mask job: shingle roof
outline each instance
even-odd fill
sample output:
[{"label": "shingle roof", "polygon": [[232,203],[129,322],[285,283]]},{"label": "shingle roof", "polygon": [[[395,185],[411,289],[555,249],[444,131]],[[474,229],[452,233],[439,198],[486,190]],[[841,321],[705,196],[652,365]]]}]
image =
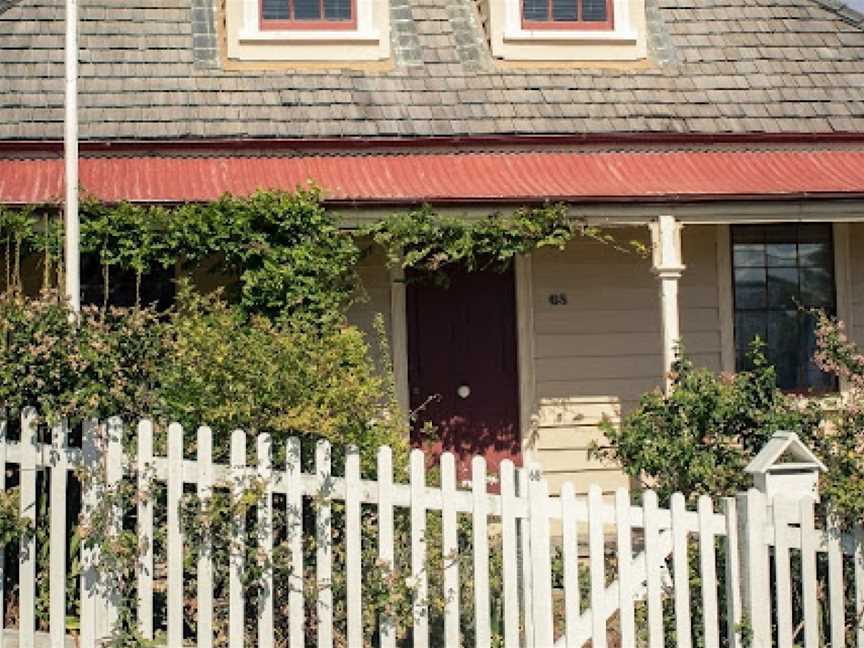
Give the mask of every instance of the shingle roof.
[{"label": "shingle roof", "polygon": [[[652,65],[644,69],[502,69],[492,60],[470,0],[392,0],[394,68],[386,71],[336,70],[225,71],[215,53],[211,0],[81,0],[81,137],[92,140],[186,138],[323,138],[651,132],[664,133],[795,133],[864,132],[864,33],[857,14],[839,9],[832,0],[647,0]],[[0,0],[0,139],[61,139],[63,111],[63,0]]]}]

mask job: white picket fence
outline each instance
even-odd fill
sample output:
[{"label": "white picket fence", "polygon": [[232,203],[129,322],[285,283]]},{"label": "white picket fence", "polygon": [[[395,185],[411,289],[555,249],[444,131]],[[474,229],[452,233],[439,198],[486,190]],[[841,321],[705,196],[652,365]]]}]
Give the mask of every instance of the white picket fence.
[{"label": "white picket fence", "polygon": [[[137,477],[144,492],[150,476],[167,486],[167,535],[164,570],[167,603],[164,620],[154,614],[154,533],[155,497],[138,500],[135,520],[144,548],[136,586],[138,621],[142,634],[173,648],[189,643],[205,648],[214,642],[214,572],[229,569],[229,647],[290,645],[363,647],[372,641],[363,628],[364,581],[361,520],[363,504],[377,510],[377,556],[384,564],[395,564],[394,514],[399,508],[410,511],[410,573],[415,591],[411,646],[461,646],[464,627],[471,626],[476,648],[500,645],[511,648],[638,646],[665,647],[664,616],[674,617],[675,646],[690,648],[697,633],[705,648],[797,645],[820,646],[817,556],[827,555],[830,648],[845,646],[847,629],[853,627],[858,648],[864,648],[864,565],[862,529],[848,535],[815,528],[813,501],[776,504],[754,490],[723,502],[717,513],[709,497],[699,498],[697,511],[686,510],[684,496],[675,494],[668,509],[660,508],[654,492],[644,492],[641,506],[634,505],[626,489],[606,497],[597,487],[578,497],[569,483],[553,498],[538,466],[517,469],[505,460],[497,477],[501,492],[489,493],[485,460],[473,458],[470,491],[457,484],[454,456],[445,453],[440,460],[440,485],[428,485],[426,457],[418,450],[411,452],[408,484],[395,483],[391,449],[378,450],[376,480],[363,479],[359,452],[348,450],[342,475],[334,476],[328,443],[316,443],[313,473],[302,472],[300,440],[288,439],[284,466],[274,466],[271,438],[264,434],[254,439],[256,461],[247,466],[247,435],[239,430],[231,435],[230,464],[214,464],[211,430],[197,429],[196,460],[184,458],[183,431],[177,424],[167,428],[167,457],[154,456],[154,426],[143,420],[135,429]],[[50,527],[50,646],[62,647],[66,633],[67,491],[68,472],[80,467],[90,471],[104,470],[108,485],[129,478],[122,440],[129,433],[118,419],[85,425],[82,448],[69,447],[65,426],[54,426],[51,444],[38,441],[36,413],[29,408],[21,416],[21,442],[7,440],[5,421],[0,423],[0,465],[19,473],[21,513]],[[251,606],[243,584],[244,548],[235,542],[229,565],[214,565],[206,546],[198,553],[196,615],[184,619],[184,532],[179,511],[185,485],[193,485],[204,502],[226,484],[237,494],[250,477],[259,478],[266,488],[263,503],[257,506],[257,543],[263,555],[273,554],[274,494],[286,505],[291,565],[287,618],[274,615],[272,566],[264,566],[263,587]],[[107,636],[117,616],[118,602],[102,595],[99,553],[84,547],[81,554],[80,647],[92,648]],[[21,646],[36,645],[36,542],[32,537],[20,551],[17,630]],[[333,502],[344,502],[345,636],[334,636]],[[304,534],[315,534],[315,637],[308,637],[304,601]],[[490,553],[501,549],[502,627],[493,628],[490,609]],[[432,565],[427,558],[427,524],[429,511],[441,516],[442,563]],[[458,516],[471,517],[472,569],[460,571]],[[49,519],[36,520],[38,471],[50,472]],[[433,594],[445,595],[441,635],[431,632],[429,598]],[[384,648],[396,648],[396,629],[382,617],[374,643]],[[460,608],[459,588],[472,583],[474,608],[469,619]],[[303,527],[303,500],[315,502],[315,528]],[[801,564],[803,592],[793,592],[792,566]],[[84,510],[98,502],[100,493],[94,487],[82,494]],[[429,592],[430,574],[438,571],[444,592]],[[255,610],[257,630],[250,641],[246,613]],[[553,581],[553,552],[561,552],[562,568]],[[691,592],[690,574],[694,564],[702,585]],[[117,507],[112,523],[120,528],[123,507]],[[235,528],[242,534],[244,519],[235,519]],[[854,573],[854,584],[843,581],[847,572]]]}]

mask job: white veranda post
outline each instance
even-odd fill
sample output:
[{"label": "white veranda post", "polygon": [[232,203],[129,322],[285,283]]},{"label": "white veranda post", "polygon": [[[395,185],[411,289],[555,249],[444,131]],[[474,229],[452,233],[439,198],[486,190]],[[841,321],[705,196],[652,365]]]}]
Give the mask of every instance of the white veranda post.
[{"label": "white veranda post", "polygon": [[653,257],[653,270],[660,282],[661,322],[663,342],[663,364],[667,390],[671,384],[670,371],[675,358],[676,348],[680,340],[680,319],[678,294],[679,282],[685,268],[682,262],[681,243],[681,225],[672,215],[661,215],[651,226]]}]

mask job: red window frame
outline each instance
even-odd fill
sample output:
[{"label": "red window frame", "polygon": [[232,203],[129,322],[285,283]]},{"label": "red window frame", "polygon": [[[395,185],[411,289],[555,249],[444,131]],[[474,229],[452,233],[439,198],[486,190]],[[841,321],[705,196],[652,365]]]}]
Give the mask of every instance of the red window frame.
[{"label": "red window frame", "polygon": [[[357,0],[351,0],[351,20],[298,20],[293,18],[295,5],[293,0],[284,0],[289,4],[289,8],[292,18],[287,20],[264,19],[264,0],[259,0],[259,22],[261,30],[354,30],[357,26]],[[324,16],[324,0],[320,0],[321,15]]]},{"label": "red window frame", "polygon": [[[524,17],[524,0],[520,0],[520,16],[522,23],[522,28],[526,30],[608,30],[614,29],[614,0],[606,0],[607,16],[607,21],[586,21],[582,20],[574,21],[556,21],[552,19],[554,0],[547,0],[548,4],[548,13],[549,19],[540,21],[534,20],[526,20]],[[583,7],[583,1],[579,0],[579,10],[581,15]]]}]

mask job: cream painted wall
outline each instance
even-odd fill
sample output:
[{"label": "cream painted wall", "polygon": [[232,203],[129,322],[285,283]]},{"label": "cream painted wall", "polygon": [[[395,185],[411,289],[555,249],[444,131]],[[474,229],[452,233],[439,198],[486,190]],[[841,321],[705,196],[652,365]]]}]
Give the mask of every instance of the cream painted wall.
[{"label": "cream painted wall", "polygon": [[[662,385],[662,360],[658,282],[651,272],[650,261],[590,240],[575,241],[564,251],[543,250],[534,255],[536,370],[538,421],[535,441],[536,457],[543,465],[553,489],[569,479],[582,492],[595,482],[608,491],[628,482],[617,467],[588,458],[587,449],[592,441],[604,441],[597,425],[605,415],[615,421],[635,407],[640,395]],[[680,285],[681,323],[685,346],[697,364],[720,370],[720,333],[717,283],[716,228],[709,226],[685,227],[682,244],[686,269]],[[639,240],[648,243],[647,228],[612,230],[620,241]],[[551,305],[550,295],[567,294],[567,306]]]},{"label": "cream painted wall", "polygon": [[392,330],[390,314],[390,283],[385,254],[378,248],[368,247],[358,269],[362,286],[362,292],[348,314],[349,321],[364,332],[371,350],[377,357],[378,343],[378,336],[376,332],[374,323],[377,316],[383,316],[386,330],[389,338]]},{"label": "cream painted wall", "polygon": [[[635,407],[641,394],[662,385],[662,361],[658,283],[651,271],[651,261],[591,240],[576,240],[564,250],[541,250],[533,255],[532,272],[536,390],[536,425],[530,443],[545,471],[554,492],[568,479],[582,491],[595,482],[608,492],[628,482],[617,467],[589,459],[587,450],[593,440],[603,441],[597,425],[605,414],[615,420]],[[693,226],[683,229],[683,252],[687,269],[681,282],[681,317],[685,345],[698,364],[720,370],[720,337],[715,226]],[[375,338],[372,324],[375,313],[382,313],[391,332],[389,276],[383,253],[373,250],[364,259],[359,270],[367,297],[350,311],[349,319],[369,334],[374,349]],[[648,244],[648,229],[642,228],[611,230],[621,242],[636,239]],[[549,297],[565,293],[567,305],[551,305]]]}]

